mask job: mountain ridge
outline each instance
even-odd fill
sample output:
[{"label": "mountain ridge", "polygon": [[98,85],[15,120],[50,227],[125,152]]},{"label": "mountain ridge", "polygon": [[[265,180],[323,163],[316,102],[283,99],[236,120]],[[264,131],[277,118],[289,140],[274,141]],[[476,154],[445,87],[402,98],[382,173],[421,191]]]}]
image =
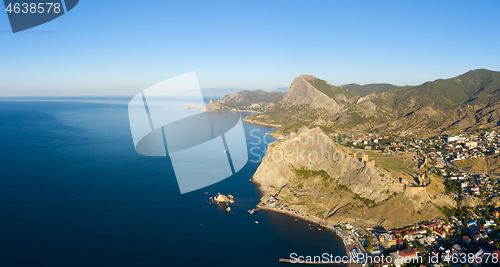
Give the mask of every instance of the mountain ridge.
[{"label": "mountain ridge", "polygon": [[500,103],[500,72],[483,69],[476,69],[449,79],[439,79],[421,84],[416,86],[392,87],[387,86],[385,91],[362,95],[340,86],[334,86],[327,82],[316,77],[304,74],[296,77],[291,84],[290,89],[279,103],[260,114],[247,118],[247,122],[281,125],[285,126],[279,131],[286,132],[296,130],[302,126],[321,126],[324,130],[332,132],[345,132],[354,127],[359,127],[384,133],[395,133],[403,131],[427,132],[429,134],[460,132],[468,129],[479,128],[499,128],[500,120],[497,116]]}]

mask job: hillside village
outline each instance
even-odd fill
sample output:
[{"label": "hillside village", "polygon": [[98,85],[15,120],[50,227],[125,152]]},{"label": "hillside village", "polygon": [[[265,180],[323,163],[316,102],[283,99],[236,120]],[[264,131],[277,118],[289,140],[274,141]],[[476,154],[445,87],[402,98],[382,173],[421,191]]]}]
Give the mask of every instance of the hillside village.
[{"label": "hillside village", "polygon": [[[417,138],[413,132],[403,132],[398,135],[381,137],[369,136],[361,138],[352,138],[344,143],[353,148],[372,150],[378,150],[382,153],[391,155],[418,152],[420,157],[426,158],[426,171],[445,178],[446,192],[459,203],[468,198],[477,198],[478,202],[470,207],[463,205],[458,209],[442,208],[446,218],[423,222],[400,229],[386,231],[380,230],[367,231],[362,229],[357,229],[347,224],[351,230],[360,240],[372,256],[391,255],[393,259],[399,257],[422,259],[425,266],[464,266],[464,264],[490,266],[498,262],[500,243],[500,234],[499,221],[500,210],[489,204],[490,201],[500,196],[500,184],[498,179],[498,173],[489,174],[486,163],[483,171],[469,170],[458,168],[453,164],[468,159],[479,159],[486,162],[486,157],[497,157],[500,153],[500,136],[494,131],[479,131],[474,133],[436,137],[427,139]],[[432,256],[438,256],[440,264],[432,264],[427,261]],[[391,266],[388,264],[374,264],[374,266]],[[403,262],[396,262],[395,266],[401,266]],[[419,181],[415,180],[413,186],[418,186]],[[358,234],[364,231],[365,235]],[[410,182],[404,180],[400,182]]]},{"label": "hillside village", "polygon": [[[477,158],[484,160],[484,156],[494,156],[499,154],[498,148],[500,144],[499,136],[493,131],[482,131],[476,134],[444,136],[427,139],[415,137],[413,133],[405,132],[395,136],[352,138],[342,143],[351,148],[369,150],[391,155],[408,154],[419,155],[414,158],[420,165],[419,171],[445,178],[446,193],[459,203],[468,198],[477,198],[478,202],[471,206],[461,205],[456,209],[445,206],[439,207],[445,217],[424,221],[398,229],[385,229],[381,227],[361,228],[353,226],[348,222],[338,225],[343,231],[344,243],[348,245],[355,243],[362,244],[363,250],[351,249],[353,251],[364,251],[375,260],[389,256],[393,259],[400,259],[392,263],[396,266],[459,266],[488,266],[497,264],[500,253],[500,210],[488,202],[499,197],[500,183],[487,173],[472,173],[466,170],[459,170],[453,163],[469,158]],[[307,214],[302,214],[277,197],[270,196],[261,205],[271,209],[295,215],[318,223],[326,228],[327,223]],[[429,185],[419,181],[417,174],[415,181],[400,180],[405,186],[424,187]],[[375,263],[363,259],[364,265],[377,266],[392,266],[391,264]],[[429,262],[429,256],[439,260],[434,264]],[[306,192],[306,190],[299,188],[292,188],[298,192]],[[415,262],[405,264],[404,259]]]}]

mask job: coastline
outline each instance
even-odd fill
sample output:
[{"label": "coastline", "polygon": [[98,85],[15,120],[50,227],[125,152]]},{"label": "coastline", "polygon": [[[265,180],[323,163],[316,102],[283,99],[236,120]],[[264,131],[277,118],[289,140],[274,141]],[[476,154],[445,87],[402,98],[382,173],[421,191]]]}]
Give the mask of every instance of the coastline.
[{"label": "coastline", "polygon": [[[265,210],[273,212],[276,212],[284,214],[309,222],[316,224],[323,229],[327,229],[331,231],[336,234],[336,236],[340,238],[343,242],[342,242],[344,250],[345,255],[349,256],[349,251],[355,248],[359,249],[363,253],[365,253],[364,248],[360,248],[357,244],[357,239],[348,232],[342,229],[338,226],[331,225],[319,219],[314,218],[307,215],[290,211],[273,208],[265,206],[257,206],[261,210]],[[346,239],[353,238],[352,244],[346,243]]]},{"label": "coastline", "polygon": [[349,255],[349,251],[357,247],[362,253],[365,253],[364,247],[360,245],[360,243],[358,239],[350,233],[335,225],[332,225],[323,220],[316,218],[310,216],[306,214],[303,214],[297,211],[285,210],[268,206],[263,203],[265,195],[263,195],[260,203],[256,207],[260,210],[264,210],[281,213],[292,217],[316,224],[323,229],[327,229],[335,233],[342,241],[345,255]]},{"label": "coastline", "polygon": [[275,124],[270,124],[254,121],[246,119],[246,117],[242,120],[247,123],[252,124],[268,127],[275,128],[281,128],[282,126],[283,125]]},{"label": "coastline", "polygon": [[[255,184],[258,188],[262,195],[260,202],[256,205],[257,209],[280,213],[309,222],[316,224],[321,228],[329,230],[336,234],[336,236],[342,240],[345,255],[349,255],[349,253],[352,249],[357,248],[362,252],[365,253],[363,245],[358,248],[357,243],[360,243],[355,236],[352,235],[338,226],[332,225],[323,220],[318,219],[305,214],[300,213],[297,211],[286,210],[270,207],[265,204],[267,197],[269,197],[269,193],[264,192],[260,189],[260,185],[251,179],[251,182]],[[275,128],[279,128],[283,125],[276,125],[259,122],[249,120],[247,115],[243,120],[243,122],[257,125],[261,126]],[[346,239],[352,239],[351,243],[347,242]],[[281,138],[277,138],[271,134],[268,134],[277,139]]]}]

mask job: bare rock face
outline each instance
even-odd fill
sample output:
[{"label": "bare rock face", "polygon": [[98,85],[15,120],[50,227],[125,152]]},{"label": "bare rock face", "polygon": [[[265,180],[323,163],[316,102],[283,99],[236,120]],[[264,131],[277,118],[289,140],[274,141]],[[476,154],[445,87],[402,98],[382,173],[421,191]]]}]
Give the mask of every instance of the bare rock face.
[{"label": "bare rock face", "polygon": [[492,205],[496,208],[500,207],[500,197],[496,197],[492,198],[489,202],[490,205]]},{"label": "bare rock face", "polygon": [[460,201],[460,205],[464,207],[471,207],[476,208],[474,207],[478,206],[482,204],[482,202],[479,198],[472,196],[466,196]]},{"label": "bare rock face", "polygon": [[307,105],[311,107],[316,109],[323,108],[327,110],[333,114],[337,114],[341,109],[338,103],[333,99],[316,89],[309,81],[315,77],[303,74],[293,80],[289,90],[286,94],[283,99],[280,103],[288,106]]},{"label": "bare rock face", "polygon": [[[354,192],[361,196],[378,202],[386,199],[389,195],[395,192],[398,193],[403,191],[404,187],[388,173],[384,173],[374,166],[365,166],[357,170],[351,172],[346,175],[346,178],[341,181],[341,183],[349,187]],[[390,194],[386,194],[389,189]]]},{"label": "bare rock face", "polygon": [[228,109],[230,108],[226,106],[221,103],[221,101],[213,99],[211,99],[208,106],[207,106],[206,110],[208,111],[221,110]]},{"label": "bare rock face", "polygon": [[274,189],[279,188],[287,184],[292,177],[296,176],[294,169],[299,169],[304,167],[309,170],[318,171],[322,170],[326,171],[328,175],[338,181],[339,184],[348,186],[353,192],[363,197],[376,201],[380,201],[385,199],[395,192],[400,192],[404,189],[397,180],[373,166],[368,166],[353,156],[347,154],[338,148],[327,135],[325,135],[319,128],[311,129],[303,128],[287,139],[270,144],[267,152],[253,178],[254,182],[260,185],[261,190],[265,192]]},{"label": "bare rock face", "polygon": [[[269,145],[266,155],[253,177],[253,181],[259,185],[260,190],[265,193],[269,192],[292,209],[312,217],[325,220],[331,224],[343,223],[347,221],[361,227],[383,226],[389,229],[397,228],[423,221],[441,217],[441,211],[434,205],[456,207],[456,202],[445,193],[444,186],[436,180],[432,183],[432,187],[410,186],[401,183],[388,172],[374,166],[372,161],[363,155],[353,155],[344,148],[333,143],[330,137],[317,128],[313,129],[301,128],[297,133],[293,133],[286,139],[274,142]],[[364,160],[359,160],[359,156]]]},{"label": "bare rock face", "polygon": [[192,110],[195,109],[201,109],[203,110],[207,107],[203,106],[200,106],[192,104],[190,104],[186,106],[186,109]]}]

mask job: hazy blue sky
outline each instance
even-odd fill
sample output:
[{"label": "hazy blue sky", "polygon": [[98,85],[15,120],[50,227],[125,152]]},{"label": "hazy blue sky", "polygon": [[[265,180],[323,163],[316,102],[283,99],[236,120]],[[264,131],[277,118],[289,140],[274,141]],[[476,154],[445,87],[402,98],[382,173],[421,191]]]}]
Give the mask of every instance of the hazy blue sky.
[{"label": "hazy blue sky", "polygon": [[305,73],[327,80],[332,84],[389,82],[397,85],[419,84],[428,80],[452,77],[477,68],[500,70],[500,30],[499,1],[384,1],[201,1],[175,1],[156,0],[136,1],[82,0],[73,10],[60,18],[25,32],[11,34],[6,12],[0,12],[0,95],[132,95],[155,83],[186,72],[196,71],[202,88],[225,87],[273,89],[289,85],[295,76]]}]

